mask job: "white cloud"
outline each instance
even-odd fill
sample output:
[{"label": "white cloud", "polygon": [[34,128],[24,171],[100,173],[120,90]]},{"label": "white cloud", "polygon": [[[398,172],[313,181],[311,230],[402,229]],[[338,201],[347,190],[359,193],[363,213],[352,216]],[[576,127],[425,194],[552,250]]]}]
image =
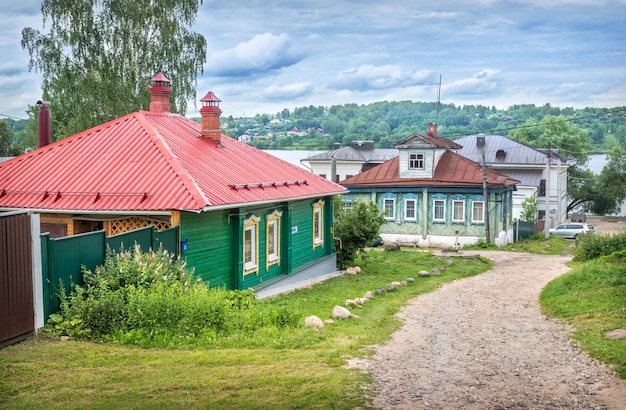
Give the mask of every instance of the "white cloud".
[{"label": "white cloud", "polygon": [[304,82],[300,83],[295,83],[282,86],[278,85],[273,85],[266,87],[263,93],[263,97],[265,100],[276,101],[281,101],[295,99],[310,94],[314,89],[314,84],[310,82]]},{"label": "white cloud", "polygon": [[297,64],[306,54],[296,48],[291,38],[286,34],[275,35],[268,33],[255,35],[249,42],[241,43],[231,49],[214,52],[208,57],[205,71],[208,75],[227,77],[243,77],[275,71]]},{"label": "white cloud", "polygon": [[486,96],[492,94],[500,90],[500,83],[502,80],[502,76],[499,70],[489,69],[485,69],[475,74],[468,78],[464,78],[456,80],[449,84],[442,85],[442,94],[444,91],[448,98],[458,95],[482,95]]},{"label": "white cloud", "polygon": [[427,70],[416,70],[406,69],[396,65],[389,65],[377,66],[366,64],[356,68],[352,68],[341,73],[333,80],[329,84],[330,88],[341,89],[346,89],[360,91],[377,90],[418,85],[433,81],[432,73]]}]

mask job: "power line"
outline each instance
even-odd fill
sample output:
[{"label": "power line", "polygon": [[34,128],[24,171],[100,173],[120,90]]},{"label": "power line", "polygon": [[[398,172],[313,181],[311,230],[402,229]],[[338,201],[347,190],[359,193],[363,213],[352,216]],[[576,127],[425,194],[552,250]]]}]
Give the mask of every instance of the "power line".
[{"label": "power line", "polygon": [[23,118],[21,118],[13,116],[0,113],[0,117],[1,116],[17,120],[27,120],[29,119]]}]

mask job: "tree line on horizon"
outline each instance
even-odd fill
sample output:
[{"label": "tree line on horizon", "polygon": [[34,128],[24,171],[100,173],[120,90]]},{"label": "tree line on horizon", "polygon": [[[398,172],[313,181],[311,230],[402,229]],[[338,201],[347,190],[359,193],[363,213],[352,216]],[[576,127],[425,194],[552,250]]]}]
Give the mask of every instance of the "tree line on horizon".
[{"label": "tree line on horizon", "polygon": [[[528,129],[527,135],[532,136],[533,129],[539,137],[538,130],[544,121],[556,117],[571,124],[572,129],[584,131],[590,138],[591,148],[590,153],[606,153],[615,145],[626,149],[626,107],[602,108],[591,107],[579,109],[569,107],[561,109],[548,103],[542,106],[531,104],[518,104],[505,109],[498,109],[494,106],[441,104],[435,102],[383,101],[364,105],[352,104],[336,105],[328,107],[320,106],[299,107],[292,110],[287,109],[275,114],[258,114],[253,117],[224,117],[221,122],[229,124],[224,133],[234,138],[249,135],[250,144],[262,149],[330,149],[335,142],[345,146],[356,140],[374,141],[377,148],[391,148],[398,142],[414,133],[425,133],[429,123],[437,122],[439,134],[453,140],[469,135],[481,133],[507,136],[519,129]],[[306,135],[288,133],[295,127],[299,131],[307,131]]]}]

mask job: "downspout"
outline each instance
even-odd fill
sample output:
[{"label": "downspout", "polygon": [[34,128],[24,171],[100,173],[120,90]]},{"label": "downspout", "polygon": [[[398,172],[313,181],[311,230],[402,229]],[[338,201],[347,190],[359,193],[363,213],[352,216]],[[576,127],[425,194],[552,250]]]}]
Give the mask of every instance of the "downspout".
[{"label": "downspout", "polygon": [[341,238],[337,237],[335,237],[334,230],[334,225],[331,229],[331,234],[333,239],[339,241],[339,264],[340,270],[343,270],[343,261],[342,248],[343,250],[342,242]]},{"label": "downspout", "polygon": [[423,206],[424,210],[423,215],[423,232],[422,237],[425,241],[426,240],[428,235],[428,188],[424,188],[423,193],[423,201],[424,205]]}]

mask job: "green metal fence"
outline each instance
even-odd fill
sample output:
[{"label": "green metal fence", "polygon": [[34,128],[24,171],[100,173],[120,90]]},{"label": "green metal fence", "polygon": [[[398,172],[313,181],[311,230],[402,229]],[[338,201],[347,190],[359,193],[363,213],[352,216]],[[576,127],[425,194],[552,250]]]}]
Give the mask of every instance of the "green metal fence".
[{"label": "green metal fence", "polygon": [[177,256],[179,251],[178,226],[162,231],[157,231],[152,226],[107,237],[104,230],[60,238],[52,238],[46,233],[41,235],[42,262],[44,309],[44,320],[46,321],[50,314],[58,312],[60,307],[59,295],[62,288],[67,295],[70,291],[72,284],[83,285],[83,268],[93,270],[104,262],[107,251],[117,252],[123,249],[134,249],[135,244],[139,245],[142,250],[152,249],[156,250],[160,248],[167,250]]},{"label": "green metal fence", "polygon": [[514,242],[521,240],[526,239],[532,235],[535,231],[535,223],[531,222],[521,221],[517,220],[513,228],[514,232]]}]

